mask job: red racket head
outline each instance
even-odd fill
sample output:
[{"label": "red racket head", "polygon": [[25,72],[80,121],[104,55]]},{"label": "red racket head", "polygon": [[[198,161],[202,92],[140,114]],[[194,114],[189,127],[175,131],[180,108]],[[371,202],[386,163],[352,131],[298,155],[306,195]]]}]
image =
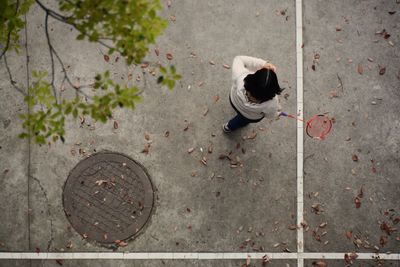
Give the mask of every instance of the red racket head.
[{"label": "red racket head", "polygon": [[316,115],[307,121],[306,132],[310,137],[321,140],[325,139],[326,137],[330,132],[332,128],[332,122],[330,118],[328,116],[324,115]]}]

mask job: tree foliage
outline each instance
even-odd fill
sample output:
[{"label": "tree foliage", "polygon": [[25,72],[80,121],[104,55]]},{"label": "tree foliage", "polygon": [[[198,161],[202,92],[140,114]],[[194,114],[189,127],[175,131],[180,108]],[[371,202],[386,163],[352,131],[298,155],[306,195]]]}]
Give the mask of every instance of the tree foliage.
[{"label": "tree foliage", "polygon": [[[25,98],[29,112],[20,116],[23,120],[24,133],[20,134],[20,138],[32,138],[37,144],[45,144],[50,137],[54,141],[60,140],[64,141],[65,129],[64,130],[66,116],[80,117],[89,116],[95,120],[105,123],[112,117],[112,113],[115,108],[127,108],[133,110],[136,104],[141,101],[140,94],[141,90],[135,86],[122,86],[111,79],[109,71],[96,74],[94,84],[78,87],[70,78],[61,58],[52,44],[48,28],[48,21],[49,17],[73,26],[78,31],[77,40],[85,40],[98,43],[108,48],[108,54],[119,53],[125,60],[127,64],[140,64],[148,52],[150,45],[155,43],[156,37],[160,35],[167,25],[167,21],[156,15],[162,8],[159,0],[58,0],[60,13],[47,7],[40,1],[35,0],[36,4],[45,11],[45,30],[51,61],[51,71],[49,75],[47,71],[33,71],[32,76],[34,80],[28,89]],[[22,16],[28,12],[30,6],[34,3],[33,0],[0,0],[2,4],[0,15],[0,42],[2,46],[4,58],[6,64],[6,53],[12,50],[19,51],[19,34],[25,25]],[[173,65],[167,67],[159,64],[160,75],[156,81],[172,90],[177,80],[181,78]],[[61,98],[61,94],[57,94],[55,82],[54,66],[57,62],[61,66],[64,76],[60,87],[67,86],[76,92],[76,97],[72,99]],[[84,92],[85,87],[91,89],[90,96]],[[14,85],[11,74],[7,65],[11,81]]]}]

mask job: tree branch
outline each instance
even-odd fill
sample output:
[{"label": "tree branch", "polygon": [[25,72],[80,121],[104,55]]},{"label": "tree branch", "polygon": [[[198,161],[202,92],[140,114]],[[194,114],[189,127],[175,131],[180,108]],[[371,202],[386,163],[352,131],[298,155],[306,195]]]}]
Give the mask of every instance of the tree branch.
[{"label": "tree branch", "polygon": [[15,84],[17,84],[14,80],[12,76],[12,74],[7,61],[6,53],[4,53],[4,60],[7,72],[8,72],[10,82],[14,88],[22,94],[22,95],[27,96],[27,93],[26,93],[20,88]]},{"label": "tree branch", "polygon": [[[7,36],[7,40],[6,45],[0,55],[0,59],[4,56],[9,47],[11,35],[12,29],[9,29]],[[19,0],[17,0],[16,5],[15,16],[17,15],[19,6]]]},{"label": "tree branch", "polygon": [[54,96],[56,100],[57,105],[58,103],[57,94],[56,89],[54,84],[55,80],[55,72],[54,63],[53,50],[54,50],[52,46],[48,30],[48,19],[49,15],[50,14],[46,13],[45,20],[45,33],[50,54],[51,62],[51,83],[50,83],[52,87]]},{"label": "tree branch", "polygon": [[[42,3],[38,0],[36,0],[36,2],[46,13],[47,14],[55,19],[72,26],[77,30],[82,33],[74,23],[73,23],[68,20],[71,17],[67,17],[60,14],[48,8]],[[117,50],[117,49],[111,46],[100,40],[95,41],[97,42],[105,47],[110,48],[108,49],[113,49]],[[84,34],[87,36],[89,36],[85,33],[82,34]],[[103,37],[102,39],[104,39]]]}]

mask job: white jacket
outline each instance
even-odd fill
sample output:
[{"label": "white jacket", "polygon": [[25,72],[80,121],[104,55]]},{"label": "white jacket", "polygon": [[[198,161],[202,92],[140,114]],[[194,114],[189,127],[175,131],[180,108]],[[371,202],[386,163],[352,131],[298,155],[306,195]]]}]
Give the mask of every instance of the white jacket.
[{"label": "white jacket", "polygon": [[277,95],[272,99],[268,101],[261,103],[256,103],[250,102],[245,93],[244,83],[244,79],[248,74],[252,74],[263,67],[267,62],[261,59],[247,56],[236,56],[233,61],[232,68],[232,78],[233,82],[230,94],[230,97],[233,104],[240,113],[247,118],[255,120],[260,119],[264,117],[271,118],[275,116],[280,108],[279,100]]}]

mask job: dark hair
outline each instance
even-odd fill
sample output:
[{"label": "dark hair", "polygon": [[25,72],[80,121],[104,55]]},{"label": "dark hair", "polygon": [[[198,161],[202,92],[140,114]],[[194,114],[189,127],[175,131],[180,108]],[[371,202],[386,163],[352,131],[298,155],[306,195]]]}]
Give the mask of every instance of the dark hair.
[{"label": "dark hair", "polygon": [[263,68],[252,74],[247,75],[244,80],[244,86],[247,91],[254,97],[262,102],[268,101],[275,97],[275,95],[279,95],[284,90],[279,86],[277,76],[275,72],[269,69]]}]

